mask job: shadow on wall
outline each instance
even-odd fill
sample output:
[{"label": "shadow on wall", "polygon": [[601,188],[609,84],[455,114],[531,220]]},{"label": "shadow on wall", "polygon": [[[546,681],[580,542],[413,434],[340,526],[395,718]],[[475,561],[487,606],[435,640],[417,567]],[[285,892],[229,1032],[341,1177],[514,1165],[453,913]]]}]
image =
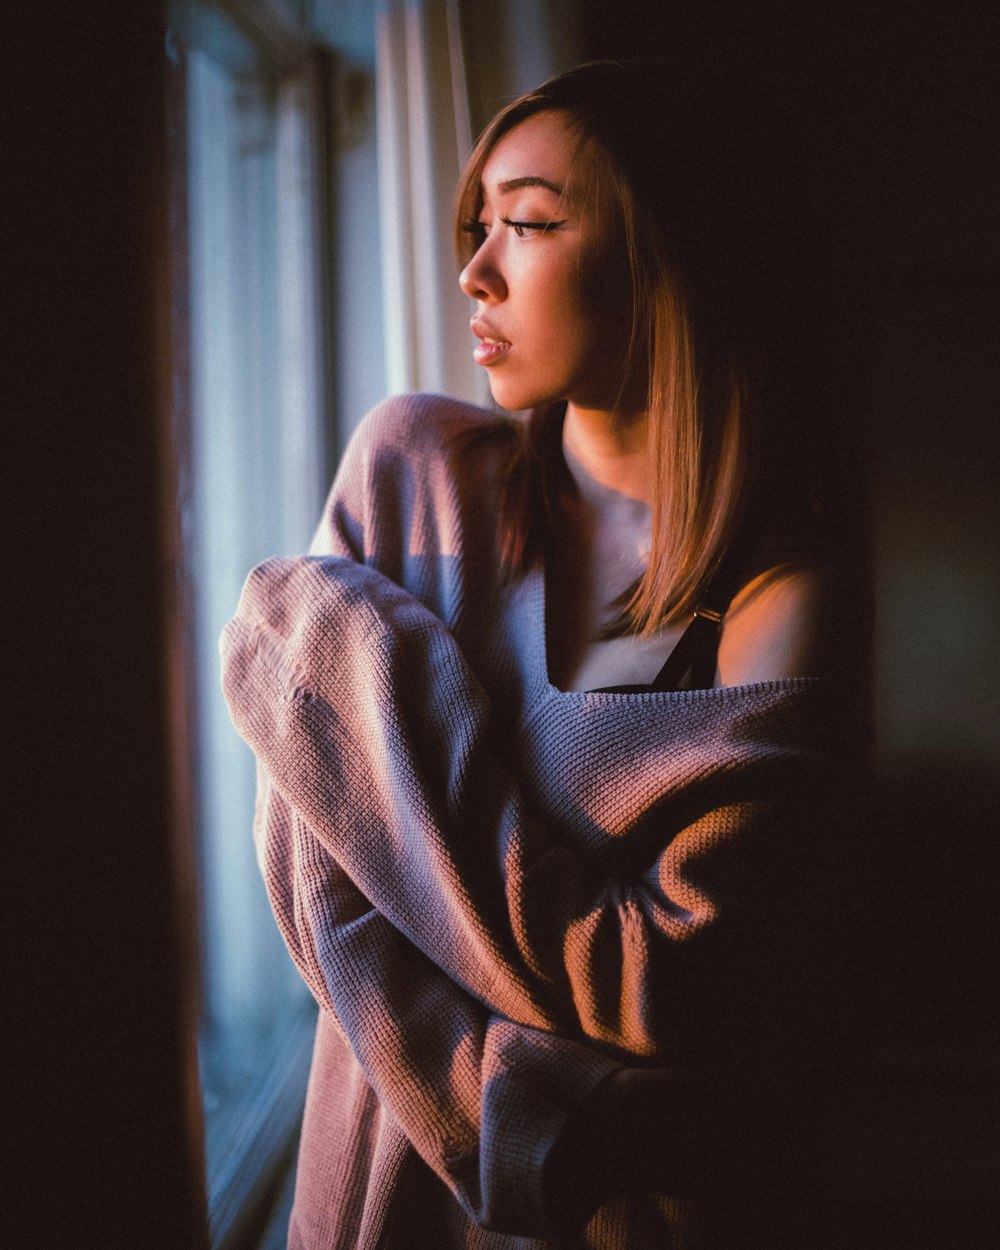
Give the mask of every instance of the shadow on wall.
[{"label": "shadow on wall", "polygon": [[997,1021],[992,931],[997,860],[995,831],[1000,785],[990,770],[953,757],[928,752],[901,754],[883,768],[873,793],[862,908],[865,918],[859,950],[865,964],[856,977],[862,989],[855,1013],[863,1069],[845,1082],[851,1093],[831,1114],[831,1175],[848,1191],[854,1246],[971,1247],[994,1245],[996,1223],[988,1214],[995,1207],[997,1071],[994,1051]]}]

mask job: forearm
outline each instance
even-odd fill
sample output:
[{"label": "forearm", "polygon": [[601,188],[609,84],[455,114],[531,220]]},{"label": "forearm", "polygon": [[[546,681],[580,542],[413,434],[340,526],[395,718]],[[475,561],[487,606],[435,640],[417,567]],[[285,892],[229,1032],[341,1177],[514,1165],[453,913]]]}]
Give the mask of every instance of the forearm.
[{"label": "forearm", "polygon": [[[532,1027],[553,1028],[557,1022],[521,958],[507,920],[502,874],[488,843],[496,824],[477,825],[464,810],[455,824],[461,838],[449,841],[439,811],[453,791],[463,809],[468,804],[467,755],[480,745],[486,714],[470,687],[471,702],[452,701],[447,693],[449,666],[461,661],[454,649],[428,658],[413,638],[408,653],[395,655],[401,670],[423,668],[430,684],[422,684],[425,723],[396,720],[378,683],[383,675],[377,649],[385,626],[350,579],[371,572],[344,562],[304,560],[274,563],[251,574],[237,617],[227,627],[223,643],[223,683],[236,726],[257,754],[274,787],[308,827],[334,863],[342,865],[360,891],[392,924],[467,991],[499,1013]],[[443,714],[453,717],[446,745],[435,726]]]},{"label": "forearm", "polygon": [[539,1237],[549,1224],[541,1189],[547,1155],[577,1106],[617,1065],[584,1044],[515,1024],[489,1011],[421,954],[363,897],[261,771],[256,834],[267,887],[286,942],[323,1009],[334,1015],[372,1087],[426,1162],[438,1174],[475,1222],[506,1231]]},{"label": "forearm", "polygon": [[267,885],[283,935],[324,1010],[334,1015],[371,1084],[416,1148],[476,1223],[533,1236],[568,1233],[584,1224],[599,1205],[628,1192],[672,1192],[687,1182],[688,1163],[706,1126],[705,1082],[696,1072],[628,1069],[581,1043],[521,1026],[490,1013],[428,962],[363,898],[262,774],[256,831]]}]

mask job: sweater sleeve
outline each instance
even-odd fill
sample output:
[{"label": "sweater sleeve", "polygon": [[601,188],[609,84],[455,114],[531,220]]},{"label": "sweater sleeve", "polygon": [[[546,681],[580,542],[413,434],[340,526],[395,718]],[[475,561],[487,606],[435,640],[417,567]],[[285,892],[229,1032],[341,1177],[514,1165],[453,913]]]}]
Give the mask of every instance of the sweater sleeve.
[{"label": "sweater sleeve", "polygon": [[[472,1220],[483,1226],[531,1237],[543,1237],[548,1226],[541,1184],[549,1152],[584,1100],[621,1064],[591,1045],[503,1017],[450,977],[400,932],[357,886],[295,799],[300,787],[292,779],[298,771],[304,786],[323,763],[310,752],[296,760],[297,746],[289,742],[283,786],[272,779],[265,752],[258,752],[258,795],[254,833],[265,884],[287,948],[320,1006],[340,1027],[373,1089],[423,1158],[450,1189]],[[361,519],[382,527],[381,546],[392,550],[402,524],[391,506],[373,511],[368,495],[369,448],[379,442],[378,422],[395,419],[393,405],[383,405],[346,453],[313,547],[354,562],[363,559],[370,539]],[[282,700],[297,680],[298,664],[266,635],[255,633],[252,659],[223,644],[228,682],[240,670],[241,697],[263,709],[276,694]],[[319,827],[366,806],[368,796],[347,776],[332,772],[326,779],[333,788],[345,785],[339,814],[331,808],[321,815]],[[531,1018],[539,1025],[549,1021],[539,1010]]]},{"label": "sweater sleeve", "polygon": [[456,985],[365,899],[311,829],[258,765],[259,794],[255,833],[266,884],[286,943],[319,1004],[338,1021],[378,1098],[398,1121],[421,1156],[447,1184],[470,1217],[480,1225],[528,1236],[543,1236],[547,1227],[541,1180],[548,1154],[576,1107],[619,1065],[589,1045],[507,1021]]},{"label": "sweater sleeve", "polygon": [[604,854],[594,854],[554,823],[537,819],[492,735],[489,700],[442,623],[407,593],[370,568],[333,557],[270,561],[250,574],[237,615],[224,634],[224,684],[235,723],[262,761],[276,788],[391,927],[479,1001],[516,1024],[604,1042],[622,1054],[663,1061],[690,1054],[727,1012],[729,1034],[742,999],[760,1018],[791,984],[788,969],[775,964],[767,932],[772,915],[796,906],[762,888],[776,862],[794,874],[788,845],[776,841],[772,791],[788,787],[790,752],[760,746],[709,787],[692,783],[669,817],[639,820]]}]

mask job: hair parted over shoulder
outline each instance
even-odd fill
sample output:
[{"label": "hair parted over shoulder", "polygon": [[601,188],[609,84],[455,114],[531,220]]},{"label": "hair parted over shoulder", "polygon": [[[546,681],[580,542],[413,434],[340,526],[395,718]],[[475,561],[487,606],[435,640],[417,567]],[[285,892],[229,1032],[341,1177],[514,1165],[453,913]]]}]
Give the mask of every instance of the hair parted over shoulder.
[{"label": "hair parted over shoulder", "polygon": [[[524,119],[550,109],[568,113],[581,142],[598,146],[622,230],[631,282],[630,332],[618,393],[644,388],[654,489],[649,566],[624,610],[628,629],[644,633],[691,613],[747,516],[757,456],[755,433],[755,377],[775,295],[761,233],[761,189],[753,175],[754,148],[743,132],[734,91],[719,94],[714,85],[678,86],[665,65],[646,62],[593,62],[559,75],[502,109],[479,138],[462,175],[457,193],[456,252],[464,265],[477,246],[466,226],[481,214],[483,169],[496,144]],[[542,548],[558,453],[558,411],[534,412],[512,462],[501,518],[505,558],[523,569]]]}]

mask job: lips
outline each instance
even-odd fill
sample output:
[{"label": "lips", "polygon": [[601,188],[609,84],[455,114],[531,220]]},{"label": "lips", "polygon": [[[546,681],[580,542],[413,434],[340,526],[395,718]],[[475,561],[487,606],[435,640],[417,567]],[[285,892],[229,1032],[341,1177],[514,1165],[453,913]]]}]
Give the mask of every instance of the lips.
[{"label": "lips", "polygon": [[474,349],[473,356],[476,363],[485,366],[498,363],[512,348],[509,342],[496,342],[485,340]]},{"label": "lips", "polygon": [[486,321],[478,317],[473,317],[470,324],[472,331],[480,341],[474,350],[473,356],[476,363],[485,366],[497,363],[511,351],[511,343],[500,335],[498,331]]}]

